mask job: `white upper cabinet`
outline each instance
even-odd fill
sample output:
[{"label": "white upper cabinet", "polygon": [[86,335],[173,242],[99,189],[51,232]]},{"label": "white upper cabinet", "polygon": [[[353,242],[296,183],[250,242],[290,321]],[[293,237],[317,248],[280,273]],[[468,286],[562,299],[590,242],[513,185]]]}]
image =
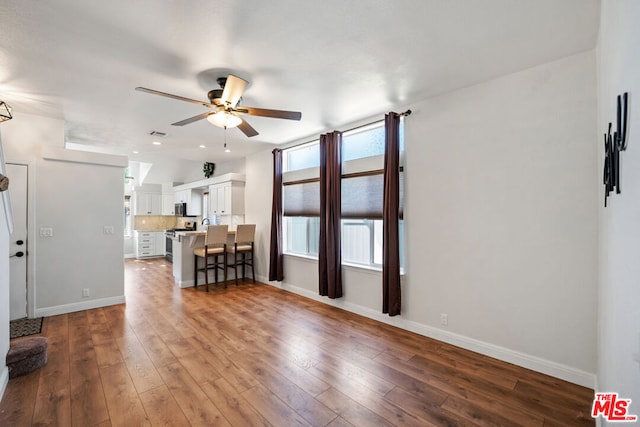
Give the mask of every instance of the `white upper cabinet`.
[{"label": "white upper cabinet", "polygon": [[209,186],[209,215],[244,215],[244,182],[230,181]]},{"label": "white upper cabinet", "polygon": [[163,193],[162,196],[162,215],[172,216],[175,215],[175,197],[173,193]]},{"label": "white upper cabinet", "polygon": [[134,192],[134,200],[135,210],[134,208],[135,215],[162,215],[162,196],[160,193],[140,192]]}]

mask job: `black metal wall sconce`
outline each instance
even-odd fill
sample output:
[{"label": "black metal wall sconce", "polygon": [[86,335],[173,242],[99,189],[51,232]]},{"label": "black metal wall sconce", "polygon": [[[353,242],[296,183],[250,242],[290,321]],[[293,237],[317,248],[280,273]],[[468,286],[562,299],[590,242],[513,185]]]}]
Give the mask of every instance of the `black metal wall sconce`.
[{"label": "black metal wall sconce", "polygon": [[4,101],[0,100],[0,122],[8,121],[8,120],[12,119],[11,107],[7,104]]},{"label": "black metal wall sconce", "polygon": [[608,132],[604,134],[605,157],[604,162],[604,171],[603,182],[605,186],[605,192],[604,205],[606,208],[608,195],[615,190],[617,194],[621,194],[620,177],[620,152],[626,150],[627,146],[627,125],[628,103],[628,93],[626,92],[622,95],[617,96],[617,104],[616,131],[611,135],[612,125],[611,121],[608,126]]}]

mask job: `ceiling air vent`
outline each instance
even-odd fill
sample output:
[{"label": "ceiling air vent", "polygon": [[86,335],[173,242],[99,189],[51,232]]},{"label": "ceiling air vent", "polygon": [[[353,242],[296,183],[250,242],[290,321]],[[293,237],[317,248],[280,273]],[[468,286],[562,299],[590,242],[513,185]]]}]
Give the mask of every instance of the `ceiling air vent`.
[{"label": "ceiling air vent", "polygon": [[163,138],[167,136],[167,134],[163,132],[153,130],[149,132],[149,135],[159,137],[163,137]]}]

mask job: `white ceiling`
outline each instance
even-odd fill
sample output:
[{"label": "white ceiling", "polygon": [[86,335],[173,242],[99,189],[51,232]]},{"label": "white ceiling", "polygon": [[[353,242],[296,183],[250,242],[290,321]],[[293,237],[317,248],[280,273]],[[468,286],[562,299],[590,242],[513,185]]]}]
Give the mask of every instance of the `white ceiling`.
[{"label": "white ceiling", "polygon": [[[600,0],[362,0],[325,0],[319,1],[265,0],[117,0],[103,1],[61,0],[1,0],[0,5],[0,98],[13,105],[16,121],[22,112],[65,119],[65,142],[81,144],[144,161],[146,155],[163,155],[201,161],[222,162],[269,146],[305,138],[433,96],[593,48],[597,40]],[[302,111],[301,122],[244,116],[261,135],[248,139],[236,128],[227,131],[231,154],[223,153],[224,131],[203,120],[180,128],[169,124],[206,111],[204,107],[135,91],[137,85],[205,101],[208,90],[218,88],[216,78],[231,73],[250,81],[242,100],[244,106]],[[151,129],[169,133],[160,146],[152,146]]]}]

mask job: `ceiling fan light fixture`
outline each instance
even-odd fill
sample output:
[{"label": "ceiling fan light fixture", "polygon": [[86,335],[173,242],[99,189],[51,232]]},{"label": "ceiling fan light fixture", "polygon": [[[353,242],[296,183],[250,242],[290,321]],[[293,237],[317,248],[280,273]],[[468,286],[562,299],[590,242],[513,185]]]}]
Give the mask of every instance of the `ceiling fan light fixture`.
[{"label": "ceiling fan light fixture", "polygon": [[219,127],[226,128],[232,128],[236,127],[242,123],[242,119],[239,117],[229,112],[225,111],[218,111],[217,113],[209,115],[207,118],[209,122]]}]

